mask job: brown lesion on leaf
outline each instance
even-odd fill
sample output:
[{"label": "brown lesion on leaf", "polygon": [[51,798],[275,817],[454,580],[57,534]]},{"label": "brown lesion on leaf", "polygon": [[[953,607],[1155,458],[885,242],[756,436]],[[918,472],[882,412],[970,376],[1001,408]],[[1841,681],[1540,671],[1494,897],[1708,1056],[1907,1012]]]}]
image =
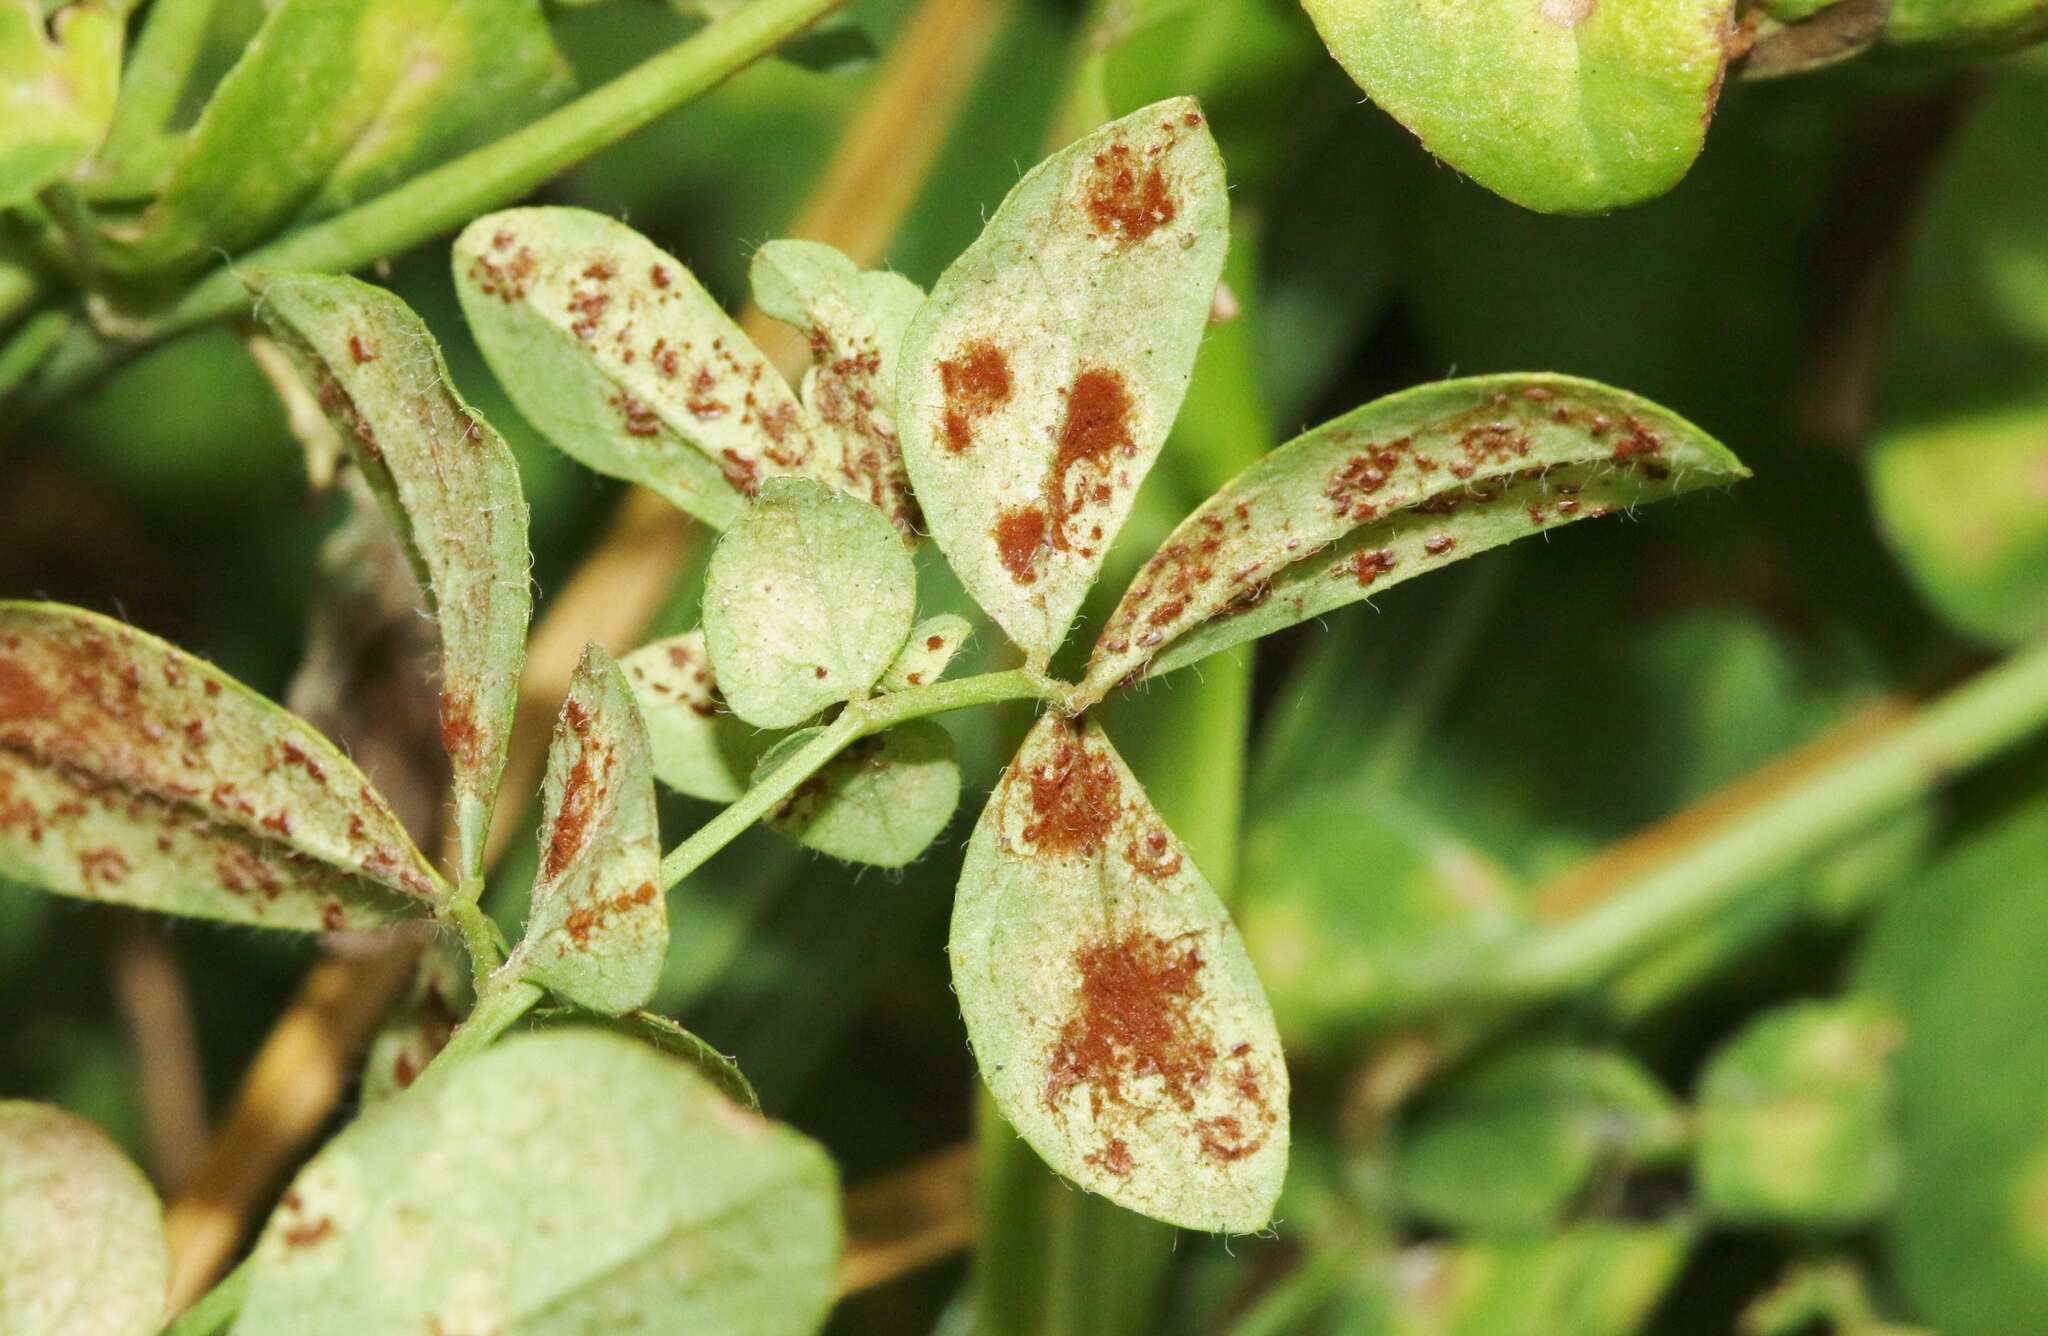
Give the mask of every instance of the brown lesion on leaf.
[{"label": "brown lesion on leaf", "polygon": [[1106,1139],[1100,1149],[1083,1157],[1084,1162],[1116,1177],[1129,1177],[1135,1167],[1135,1161],[1124,1138],[1112,1136]]},{"label": "brown lesion on leaf", "polygon": [[557,880],[588,842],[590,825],[604,799],[613,757],[593,736],[589,711],[572,696],[566,700],[557,727],[558,745],[567,735],[574,738],[577,753],[563,784],[557,815],[552,826],[543,864],[543,876],[550,881]]},{"label": "brown lesion on leaf", "polygon": [[1369,587],[1382,575],[1392,570],[1397,563],[1397,554],[1389,546],[1360,550],[1338,564],[1333,573],[1341,577],[1347,575],[1356,580],[1361,587]]},{"label": "brown lesion on leaf", "polygon": [[332,1218],[324,1215],[308,1216],[302,1197],[296,1190],[288,1190],[281,1200],[280,1240],[286,1249],[294,1251],[310,1248],[334,1237],[337,1228]]},{"label": "brown lesion on leaf", "polygon": [[494,296],[507,305],[524,298],[538,261],[530,247],[517,244],[517,237],[508,230],[500,229],[493,234],[489,248],[479,252],[470,262],[469,275],[474,286],[486,296]]},{"label": "brown lesion on leaf", "polygon": [[1125,861],[1140,875],[1149,879],[1157,880],[1177,874],[1183,865],[1183,857],[1164,828],[1155,828],[1141,834],[1134,834],[1127,844],[1124,853]]},{"label": "brown lesion on leaf", "polygon": [[1079,975],[1072,1009],[1047,1060],[1044,1093],[1047,1108],[1058,1111],[1070,1090],[1085,1088],[1092,1112],[1099,1116],[1108,1106],[1129,1106],[1132,1098],[1125,1084],[1140,1077],[1157,1078],[1168,1101],[1185,1112],[1194,1109],[1197,1091],[1209,1081],[1218,1053],[1205,1021],[1194,1008],[1203,995],[1200,976],[1205,964],[1194,932],[1169,938],[1138,929],[1078,946],[1072,958]]},{"label": "brown lesion on leaf", "polygon": [[1090,504],[1107,504],[1122,481],[1115,477],[1116,461],[1136,454],[1132,417],[1134,403],[1123,375],[1112,369],[1098,366],[1081,369],[1068,391],[1065,411],[1048,480],[1049,540],[1056,549],[1080,548],[1084,557],[1095,554],[1073,535],[1075,515]]},{"label": "brown lesion on leaf", "polygon": [[350,333],[348,340],[348,348],[352,361],[359,365],[366,364],[376,360],[379,355],[374,344],[358,333]]},{"label": "brown lesion on leaf", "polygon": [[973,445],[975,424],[1000,409],[1011,398],[1013,386],[1008,357],[1001,348],[986,338],[969,340],[953,357],[940,360],[938,367],[945,402],[941,418],[941,441],[950,453],[962,453]]},{"label": "brown lesion on leaf", "polygon": [[587,950],[594,935],[604,929],[617,916],[654,903],[658,895],[657,887],[650,881],[611,897],[600,898],[572,910],[564,920],[563,931],[578,949]]},{"label": "brown lesion on leaf", "polygon": [[1020,753],[1009,780],[1027,784],[1030,815],[1022,835],[1038,854],[1087,855],[1099,850],[1122,815],[1124,806],[1121,780],[1113,756],[1090,747],[1086,739],[1064,720],[1052,723],[1053,737],[1036,762],[1027,768]]},{"label": "brown lesion on leaf", "polygon": [[443,690],[439,697],[441,741],[445,752],[458,772],[475,769],[481,763],[482,734],[475,718],[473,697],[466,691]]},{"label": "brown lesion on leaf", "polygon": [[1173,221],[1179,212],[1172,184],[1159,160],[1175,141],[1169,136],[1140,152],[1127,141],[1118,140],[1092,156],[1083,190],[1083,205],[1094,231],[1125,246],[1142,241]]},{"label": "brown lesion on leaf", "polygon": [[1047,517],[1045,511],[1033,505],[1002,510],[990,531],[996,546],[999,559],[1014,581],[1020,585],[1034,583],[1037,578],[1036,561],[1047,543]]}]

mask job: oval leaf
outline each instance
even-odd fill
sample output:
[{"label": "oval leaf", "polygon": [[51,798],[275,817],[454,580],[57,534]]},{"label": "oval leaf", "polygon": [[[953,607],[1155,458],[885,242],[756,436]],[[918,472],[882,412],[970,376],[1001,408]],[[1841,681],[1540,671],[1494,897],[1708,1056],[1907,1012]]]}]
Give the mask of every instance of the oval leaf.
[{"label": "oval leaf", "polygon": [[1266,1226],[1282,1184],[1288,1152],[1288,1077],[1272,1015],[1230,916],[1100,730],[1047,715],[1033,728],[994,791],[969,844],[952,921],[952,977],[980,1070],[1001,1112],[1056,1172],[1135,1211],[1188,1228],[1246,1233]]},{"label": "oval leaf", "polygon": [[1062,640],[1181,405],[1227,247],[1228,209],[1221,158],[1196,103],[1184,97],[1150,106],[1106,126],[1046,160],[1020,180],[977,240],[942,276],[905,336],[898,416],[905,462],[934,537],[971,594],[1033,660],[1043,663]]},{"label": "oval leaf", "polygon": [[729,1332],[765,1336],[814,1332],[824,1321],[841,1234],[834,1170],[813,1142],[734,1107],[690,1066],[619,1036],[585,1028],[512,1037],[370,1113],[340,1134],[302,1170],[256,1246],[238,1331],[247,1333],[490,1332],[511,1336],[604,1331]]},{"label": "oval leaf", "polygon": [[[893,868],[909,864],[941,834],[959,803],[960,777],[950,733],[931,720],[916,720],[857,740],[800,785],[769,815],[771,827],[811,848],[846,861]],[[816,730],[807,729],[783,739],[762,761],[755,783],[769,776],[778,763],[812,740]]]},{"label": "oval leaf", "polygon": [[1733,11],[1733,0],[1473,0],[1455,5],[1417,5],[1407,0],[1302,0],[1327,47],[1362,89],[1445,163],[1519,205],[1546,212],[1592,213],[1656,197],[1678,183],[1698,154],[1720,90]]},{"label": "oval leaf", "polygon": [[1083,698],[1092,702],[1141,667],[1160,675],[1241,641],[1270,633],[1512,539],[1748,476],[1740,462],[1698,428],[1644,400],[1588,381],[1554,375],[1499,375],[1441,382],[1383,398],[1314,429],[1261,458],[1187,518],[1140,571],[1103,630],[1085,676]]},{"label": "oval leaf", "polygon": [[647,728],[655,776],[672,790],[709,801],[730,802],[743,794],[752,771],[775,737],[743,722],[722,707],[701,629],[649,643],[619,660]]},{"label": "oval leaf", "polygon": [[688,1063],[723,1095],[750,1113],[761,1113],[759,1096],[734,1059],[718,1050],[695,1033],[664,1016],[643,1009],[611,1017],[574,1008],[549,1008],[536,1011],[534,1021],[542,1027],[601,1027]]},{"label": "oval leaf", "polygon": [[948,665],[969,636],[971,629],[966,619],[954,614],[940,614],[919,623],[913,627],[901,651],[885,672],[880,684],[883,691],[892,692],[935,683],[941,680]]},{"label": "oval leaf", "polygon": [[170,1268],[160,1205],[145,1177],[96,1126],[55,1108],[28,1102],[0,1101],[0,1329],[26,1336],[146,1336],[162,1327]]},{"label": "oval leaf", "polygon": [[915,611],[915,571],[912,558],[880,511],[848,494],[807,480],[783,479],[764,485],[759,501],[720,540],[709,563],[703,605],[705,641],[724,697],[738,716],[761,727],[781,728],[801,723],[829,705],[865,694],[881,677],[909,635]]},{"label": "oval leaf", "polygon": [[543,786],[542,848],[525,935],[501,968],[506,977],[532,979],[577,1005],[614,1015],[647,1002],[659,978],[668,943],[666,903],[656,883],[660,859],[659,833],[647,739],[623,673],[597,645],[586,646],[556,725]]},{"label": "oval leaf", "polygon": [[188,915],[302,929],[370,926],[393,918],[403,903],[377,886],[429,904],[440,904],[447,890],[381,797],[352,763],[311,726],[189,654],[109,618],[59,605],[0,601],[0,870],[52,891]]},{"label": "oval leaf", "polygon": [[259,314],[308,379],[387,514],[405,541],[439,627],[442,646],[440,713],[442,741],[452,764],[463,877],[481,878],[483,846],[509,746],[531,605],[528,577],[527,510],[514,457],[501,438],[456,395],[438,347],[420,319],[396,296],[351,278],[308,274],[274,274],[252,279]]},{"label": "oval leaf", "polygon": [[45,186],[63,177],[94,150],[109,126],[120,73],[123,20],[116,6],[94,0],[71,4],[47,18],[40,0],[0,0],[0,107],[5,109],[6,134],[0,140],[0,208],[9,208],[29,200]]}]

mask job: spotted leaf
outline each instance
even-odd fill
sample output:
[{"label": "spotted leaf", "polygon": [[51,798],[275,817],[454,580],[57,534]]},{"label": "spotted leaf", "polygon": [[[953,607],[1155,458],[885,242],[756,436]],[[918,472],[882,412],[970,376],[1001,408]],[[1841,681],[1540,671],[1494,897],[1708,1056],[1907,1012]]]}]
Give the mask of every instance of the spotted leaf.
[{"label": "spotted leaf", "polygon": [[1243,1232],[1266,1226],[1281,1186],[1288,1154],[1288,1078],[1270,1008],[1228,913],[1100,730],[1047,715],[1033,728],[992,794],[969,844],[951,924],[952,977],[978,1064],[1000,1111],[1056,1172],[1133,1210],[1188,1228]]},{"label": "spotted leaf", "polygon": [[[813,849],[847,861],[894,868],[910,863],[942,833],[959,802],[960,777],[950,733],[930,720],[915,720],[858,740],[797,787],[768,817],[771,827]],[[808,729],[789,735],[763,758],[754,782],[767,778],[777,765],[812,740],[818,730]]]},{"label": "spotted leaf", "polygon": [[899,691],[940,681],[953,657],[964,644],[972,629],[964,618],[954,614],[940,614],[919,623],[913,627],[901,651],[884,674],[881,684],[883,691]]},{"label": "spotted leaf", "polygon": [[942,275],[905,336],[898,416],[904,458],[933,536],[971,594],[1033,660],[1044,662],[1062,639],[1180,408],[1228,244],[1228,210],[1221,159],[1195,101],[1184,98],[1154,104],[1104,127],[1042,162],[1018,183],[972,246]]},{"label": "spotted leaf", "polygon": [[744,722],[727,710],[718,695],[702,630],[698,630],[648,643],[619,660],[647,728],[655,777],[677,792],[710,801],[729,802],[743,794],[749,775],[775,737]]},{"label": "spotted leaf", "polygon": [[92,152],[109,126],[119,77],[123,27],[121,6],[96,0],[68,5],[47,19],[40,0],[0,0],[0,118],[8,127],[0,144],[0,209],[31,200],[39,189],[62,177]]}]

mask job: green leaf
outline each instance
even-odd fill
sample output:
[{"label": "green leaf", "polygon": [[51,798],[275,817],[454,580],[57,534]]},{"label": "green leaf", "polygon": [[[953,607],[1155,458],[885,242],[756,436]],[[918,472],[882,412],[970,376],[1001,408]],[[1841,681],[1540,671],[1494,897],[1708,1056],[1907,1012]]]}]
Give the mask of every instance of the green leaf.
[{"label": "green leaf", "polygon": [[566,65],[553,43],[537,0],[282,0],[208,101],[160,198],[136,222],[107,229],[102,259],[127,273],[195,267],[220,250],[235,252],[270,235],[298,214],[349,204],[531,118],[567,87]]},{"label": "green leaf", "polygon": [[647,1002],[658,982],[668,943],[667,907],[656,881],[661,857],[648,739],[623,672],[593,643],[584,649],[555,728],[543,787],[542,858],[535,878],[525,935],[501,968],[505,978],[529,978],[574,1004],[612,1015],[629,1011]]},{"label": "green leaf", "polygon": [[787,384],[683,265],[626,225],[586,210],[528,207],[487,215],[469,226],[456,241],[453,266],[463,310],[487,360],[514,403],[559,449],[598,472],[644,484],[715,528],[735,523],[763,479],[793,474],[832,480],[841,466],[837,442],[818,433]]},{"label": "green leaf", "polygon": [[906,328],[925,298],[922,290],[903,276],[884,271],[863,271],[839,251],[817,242],[777,239],[755,253],[750,274],[755,300],[764,312],[805,332],[814,359],[802,383],[802,401],[821,433],[836,439],[843,479],[832,480],[879,508],[912,543],[920,516],[910,493],[896,434],[898,360]]},{"label": "green leaf", "polygon": [[1382,1328],[1392,1336],[1628,1336],[1643,1330],[1659,1300],[1677,1278],[1694,1238],[1684,1227],[1588,1224],[1551,1235],[1421,1247],[1402,1254]]},{"label": "green leaf", "polygon": [[0,141],[0,208],[9,208],[32,199],[39,190],[67,174],[93,151],[109,126],[120,73],[123,21],[116,6],[96,0],[70,4],[46,20],[39,0],[0,0],[0,120],[7,127]]},{"label": "green leaf", "polygon": [[758,1095],[733,1058],[720,1052],[698,1035],[665,1016],[643,1009],[612,1017],[573,1008],[547,1008],[536,1013],[535,1020],[544,1027],[604,1028],[688,1063],[728,1099],[755,1115],[762,1111]]},{"label": "green leaf", "polygon": [[701,629],[648,643],[619,660],[647,728],[655,776],[674,791],[710,801],[730,802],[743,794],[749,775],[775,739],[722,708]]},{"label": "green leaf", "polygon": [[2036,0],[1893,0],[1890,20],[1884,33],[1887,45],[1986,55],[2022,48],[2048,36],[2048,11]]},{"label": "green leaf", "polygon": [[[821,852],[848,861],[896,869],[916,859],[946,827],[959,801],[960,777],[950,733],[931,720],[915,720],[857,740],[800,785],[769,815],[769,824],[783,834]],[[761,760],[753,782],[760,783],[783,761],[816,735],[813,728],[788,735]]]},{"label": "green leaf", "polygon": [[1815,1228],[1849,1228],[1871,1219],[1887,1205],[1898,1185],[1899,1163],[1888,1061],[1901,1040],[1900,1023],[1889,1009],[1867,998],[1842,1002],[1807,1002],[1780,1008],[1755,1019],[1709,1061],[1699,1089],[1697,1179],[1702,1205],[1721,1219],[1748,1224],[1785,1224]]},{"label": "green leaf", "polygon": [[162,1326],[170,1268],[160,1204],[145,1177],[95,1125],[51,1106],[21,1101],[0,1101],[0,1329],[23,1336],[146,1336]]},{"label": "green leaf", "polygon": [[1868,50],[1881,39],[1893,7],[1893,0],[1785,0],[1768,6],[1758,22],[1750,48],[1740,63],[1741,77],[1754,80],[1808,72],[1842,62]]},{"label": "green leaf", "polygon": [[1447,1228],[1485,1233],[1537,1232],[1550,1227],[1603,1182],[1612,1187],[1632,1168],[1682,1148],[1688,1132],[1677,1104],[1647,1071],[1626,1054],[1552,1042],[1511,1049],[1452,1078],[1415,1111],[1395,1153],[1394,1170],[1402,1203],[1416,1214]]},{"label": "green leaf", "polygon": [[308,274],[270,274],[249,280],[259,314],[304,374],[404,542],[439,626],[442,646],[440,709],[441,738],[452,765],[463,878],[480,879],[486,838],[514,722],[531,602],[528,574],[528,514],[514,457],[499,435],[457,396],[438,347],[423,323],[397,296],[350,278]]},{"label": "green leaf", "polygon": [[970,593],[1033,660],[1043,663],[1062,640],[1180,409],[1227,247],[1228,209],[1221,158],[1195,101],[1183,97],[1144,108],[1085,137],[1044,161],[1019,182],[975,242],[941,277],[905,337],[898,405],[903,453],[933,535]]},{"label": "green leaf", "polygon": [[1728,451],[1692,424],[1636,396],[1575,377],[1514,374],[1446,381],[1390,395],[1313,429],[1265,456],[1191,514],[1141,570],[1102,630],[1083,683],[1083,699],[1096,700],[1134,672],[1167,673],[1222,649],[1323,614],[1405,580],[1523,536],[1745,477],[1748,472]]},{"label": "green leaf", "polygon": [[950,947],[953,982],[980,1070],[1002,1114],[1057,1173],[1134,1211],[1189,1228],[1247,1233],[1268,1224],[1287,1167],[1289,1080],[1270,1009],[1229,915],[1100,730],[1048,715],[1035,725],[995,789],[969,844],[954,910]]},{"label": "green leaf", "polygon": [[61,894],[193,916],[303,930],[371,927],[404,913],[406,899],[439,905],[447,890],[384,801],[352,763],[311,726],[191,655],[112,619],[61,605],[0,601],[0,873]]},{"label": "green leaf", "polygon": [[955,614],[940,614],[920,622],[912,628],[902,649],[883,675],[880,685],[884,692],[899,691],[940,681],[952,659],[969,637],[972,629],[966,619]]},{"label": "green leaf", "polygon": [[846,493],[803,479],[781,479],[765,484],[755,505],[720,540],[709,563],[703,605],[705,641],[721,691],[736,714],[757,726],[777,728],[800,724],[829,705],[863,695],[878,682],[908,637],[915,611],[916,575],[911,557],[880,510]]},{"label": "green leaf", "polygon": [[1720,89],[1733,10],[1732,0],[1484,0],[1452,6],[1419,6],[1404,0],[1302,0],[1328,48],[1362,89],[1445,163],[1519,205],[1545,212],[1595,213],[1659,196],[1680,181],[1698,154]]},{"label": "green leaf", "polygon": [[341,1336],[369,1331],[488,1331],[506,1336],[552,1336],[601,1331],[695,1331],[767,1336],[813,1332],[824,1322],[841,1235],[834,1170],[814,1143],[734,1107],[690,1066],[615,1035],[569,1029],[510,1038],[367,1115],[334,1138],[300,1173],[254,1249],[248,1293],[235,1331],[251,1336]]},{"label": "green leaf", "polygon": [[360,1098],[365,1106],[376,1105],[408,1088],[447,1044],[459,1022],[474,1002],[473,976],[467,957],[454,936],[439,936],[422,950],[406,1000],[389,1015],[373,1040],[365,1057]]}]

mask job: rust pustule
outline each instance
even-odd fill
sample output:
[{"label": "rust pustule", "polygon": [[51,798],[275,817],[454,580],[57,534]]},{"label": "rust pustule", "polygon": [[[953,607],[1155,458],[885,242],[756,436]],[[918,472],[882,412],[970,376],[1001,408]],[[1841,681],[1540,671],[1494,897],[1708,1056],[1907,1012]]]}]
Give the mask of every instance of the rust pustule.
[{"label": "rust pustule", "polygon": [[[1122,374],[1108,368],[1090,367],[1079,372],[1067,395],[1066,412],[1059,435],[1048,488],[1050,511],[1050,542],[1063,551],[1070,545],[1069,527],[1074,513],[1089,502],[1100,503],[1109,501],[1108,475],[1114,458],[1135,452],[1131,421],[1133,402]],[[1078,466],[1084,470],[1078,482],[1071,476]]]},{"label": "rust pustule", "polygon": [[941,424],[944,445],[952,453],[962,453],[973,445],[975,424],[998,409],[1012,397],[1012,379],[1007,356],[999,347],[984,338],[969,341],[955,357],[941,360],[938,367],[945,401]]},{"label": "rust pustule", "polygon": [[1017,584],[1031,584],[1037,579],[1036,563],[1038,555],[1047,541],[1047,518],[1045,512],[1036,506],[1009,509],[1000,513],[991,531],[1001,562]]},{"label": "rust pustule", "polygon": [[564,931],[579,949],[588,949],[593,934],[605,926],[614,915],[629,912],[634,908],[651,904],[658,893],[652,882],[643,882],[640,886],[612,897],[597,900],[590,904],[577,907],[564,920]]},{"label": "rust pustule", "polygon": [[1127,142],[1118,142],[1093,156],[1084,195],[1085,209],[1096,232],[1127,245],[1141,241],[1174,220],[1178,210],[1168,178],[1157,160],[1144,160]]},{"label": "rust pustule", "polygon": [[1078,947],[1072,959],[1080,975],[1072,1010],[1046,1063],[1045,1100],[1055,1110],[1072,1088],[1086,1087],[1092,1111],[1099,1115],[1105,1106],[1128,1105],[1132,1099],[1125,1083],[1144,1077],[1158,1078],[1166,1098],[1183,1111],[1193,1109],[1197,1091],[1206,1084],[1218,1055],[1212,1038],[1193,1006],[1202,996],[1200,975],[1205,963],[1193,933],[1167,938],[1140,929]]},{"label": "rust pustule", "polygon": [[50,697],[27,669],[17,660],[0,657],[0,721],[21,718],[37,718],[48,712],[51,707]]},{"label": "rust pustule", "polygon": [[544,863],[544,874],[549,881],[558,878],[583,847],[588,837],[588,829],[602,794],[600,777],[593,774],[592,761],[594,749],[589,736],[589,714],[579,702],[572,698],[565,703],[558,729],[558,738],[563,730],[573,733],[581,744],[563,786],[558,815],[552,829]]},{"label": "rust pustule", "polygon": [[1122,784],[1111,756],[1094,751],[1066,725],[1060,725],[1060,735],[1045,758],[1020,775],[1028,783],[1032,820],[1028,822],[1022,836],[1041,854],[1090,854],[1101,847],[1122,810]]},{"label": "rust pustule", "polygon": [[475,720],[472,700],[467,693],[443,691],[440,696],[440,729],[444,751],[458,767],[473,767],[479,759],[479,749],[482,741],[481,732]]}]

